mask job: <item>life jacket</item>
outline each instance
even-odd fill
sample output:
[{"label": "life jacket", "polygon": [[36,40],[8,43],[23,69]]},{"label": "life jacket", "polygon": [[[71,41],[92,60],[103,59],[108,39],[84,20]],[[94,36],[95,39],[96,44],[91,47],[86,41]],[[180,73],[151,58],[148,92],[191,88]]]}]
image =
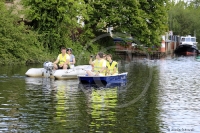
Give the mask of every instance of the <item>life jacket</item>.
[{"label": "life jacket", "polygon": [[[104,60],[102,59],[100,60],[95,60],[94,65],[94,72],[99,72],[103,67]],[[103,72],[102,72],[99,74],[105,75],[105,71]]]},{"label": "life jacket", "polygon": [[57,64],[61,65],[65,63],[66,62],[66,58],[70,55],[66,54],[64,56],[61,54],[59,54],[59,63]]},{"label": "life jacket", "polygon": [[[115,67],[118,63],[116,61],[112,61],[111,65],[110,62],[107,62],[106,65],[109,72],[110,73],[114,74],[113,73]],[[115,73],[116,74],[118,74],[118,69],[118,67],[116,68],[117,70]]]}]

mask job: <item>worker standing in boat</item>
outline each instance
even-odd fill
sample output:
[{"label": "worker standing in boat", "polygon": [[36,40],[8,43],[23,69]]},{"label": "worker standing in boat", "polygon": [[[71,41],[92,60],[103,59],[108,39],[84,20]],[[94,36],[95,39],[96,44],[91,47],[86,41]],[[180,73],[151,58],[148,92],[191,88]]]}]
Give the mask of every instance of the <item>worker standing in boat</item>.
[{"label": "worker standing in boat", "polygon": [[90,59],[89,64],[93,66],[94,67],[92,71],[86,70],[88,71],[86,71],[88,76],[104,76],[105,74],[106,67],[106,63],[104,59],[103,58],[103,54],[104,53],[100,52],[96,55],[96,58],[93,62],[91,58]]},{"label": "worker standing in boat", "polygon": [[75,57],[72,53],[72,49],[70,48],[67,49],[67,54],[69,55],[70,59],[70,68],[74,68],[74,65],[76,61],[75,62]]},{"label": "worker standing in boat", "polygon": [[118,63],[117,62],[112,60],[112,55],[110,54],[107,55],[107,61],[108,59],[106,66],[106,75],[117,75],[118,73]]},{"label": "worker standing in boat", "polygon": [[66,49],[67,48],[63,47],[61,49],[61,54],[59,54],[56,60],[53,64],[54,64],[54,70],[59,69],[68,69],[69,67],[69,62],[70,58],[68,54],[66,53]]}]

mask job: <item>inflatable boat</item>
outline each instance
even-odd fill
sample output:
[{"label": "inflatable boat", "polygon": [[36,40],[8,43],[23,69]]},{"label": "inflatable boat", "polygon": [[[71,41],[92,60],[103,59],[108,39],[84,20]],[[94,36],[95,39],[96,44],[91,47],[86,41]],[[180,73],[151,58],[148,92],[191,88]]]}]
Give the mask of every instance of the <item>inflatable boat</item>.
[{"label": "inflatable boat", "polygon": [[64,70],[60,69],[62,70],[56,70],[53,74],[53,75],[55,78],[56,79],[72,79],[77,78],[77,75],[86,75],[86,70],[90,70],[93,68],[89,65],[80,65],[82,66],[77,66],[72,69],[68,69]]},{"label": "inflatable boat", "polygon": [[126,72],[124,73],[123,73],[116,75],[100,76],[90,76],[82,75],[78,75],[79,82],[82,84],[97,84],[101,85],[99,84],[105,84],[103,85],[110,83],[114,84],[115,83],[123,83],[127,82],[127,75],[128,73]]},{"label": "inflatable boat", "polygon": [[53,68],[53,64],[50,62],[45,62],[43,66],[45,67],[43,68],[30,68],[25,74],[26,76],[31,77],[48,77],[58,79],[72,79],[77,78],[77,75],[84,75],[86,74],[86,70],[90,70],[93,68],[89,65],[85,65],[75,66],[74,68],[70,69],[63,69],[55,70],[54,72]]}]

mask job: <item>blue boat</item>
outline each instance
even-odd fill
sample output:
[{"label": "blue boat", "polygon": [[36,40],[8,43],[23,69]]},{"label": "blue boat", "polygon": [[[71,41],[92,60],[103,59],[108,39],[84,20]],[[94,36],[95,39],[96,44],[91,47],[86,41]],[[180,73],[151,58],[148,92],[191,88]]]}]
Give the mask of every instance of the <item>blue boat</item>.
[{"label": "blue boat", "polygon": [[126,72],[124,73],[122,73],[117,75],[101,76],[92,76],[78,75],[78,78],[81,84],[105,84],[103,85],[110,83],[123,83],[127,82],[127,75],[128,73]]}]

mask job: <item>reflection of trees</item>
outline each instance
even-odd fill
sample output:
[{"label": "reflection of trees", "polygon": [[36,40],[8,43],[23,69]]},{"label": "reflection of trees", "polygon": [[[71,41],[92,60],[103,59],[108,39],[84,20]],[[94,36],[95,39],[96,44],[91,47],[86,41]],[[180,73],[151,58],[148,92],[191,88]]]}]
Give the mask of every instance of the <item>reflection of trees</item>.
[{"label": "reflection of trees", "polygon": [[[20,94],[23,93],[24,90],[20,89],[24,87],[24,81],[20,79],[16,79],[14,82],[13,79],[8,79],[8,77],[6,77],[5,80],[7,80],[7,81],[2,82],[4,79],[0,79],[0,116],[0,132],[8,132],[15,131],[12,129],[17,129],[18,123],[20,122],[20,118],[19,120],[18,117],[20,112],[19,109],[21,106],[21,104],[25,104],[23,103],[27,101],[22,101],[21,98],[22,98]],[[17,80],[17,84],[16,82]]]},{"label": "reflection of trees", "polygon": [[[40,78],[25,78],[26,85],[24,85],[23,79],[16,83],[10,82],[1,83],[0,87],[8,87],[2,91],[0,89],[1,96],[6,98],[0,103],[5,103],[10,100],[10,103],[17,103],[16,105],[12,105],[13,109],[2,111],[2,114],[6,117],[6,121],[10,129],[14,129],[14,128],[20,132],[64,132],[83,132],[81,131],[90,132],[118,132],[122,133],[131,132],[159,132],[159,124],[156,117],[158,113],[157,106],[157,82],[156,71],[154,71],[153,79],[151,85],[146,94],[137,102],[125,108],[116,108],[116,106],[127,102],[138,96],[141,92],[148,77],[144,77],[149,74],[149,68],[144,65],[135,64],[131,68],[129,74],[130,83],[133,82],[131,88],[116,87],[118,88],[102,88],[102,90],[97,90],[91,87],[85,90],[79,91],[77,88],[77,81],[57,81]],[[7,108],[7,105],[1,105],[2,108]],[[85,95],[81,92],[85,92]],[[14,85],[7,85],[12,84]]]},{"label": "reflection of trees", "polygon": [[[130,132],[137,133],[155,133],[159,132],[159,122],[157,117],[159,112],[157,108],[157,103],[158,103],[157,99],[158,77],[158,73],[156,69],[155,68],[150,68],[144,66],[146,65],[139,65],[139,62],[137,65],[138,67],[134,66],[129,74],[134,74],[134,78],[128,78],[131,80],[128,82],[132,82],[132,86],[129,88],[127,90],[124,94],[119,95],[119,105],[128,103],[129,102],[135,98],[141,93],[144,88],[144,86],[148,79],[148,74],[150,70],[151,69],[152,69],[153,72],[152,81],[147,91],[143,97],[136,102],[124,108],[121,108],[117,109],[118,113],[117,111],[116,118],[117,118],[116,127],[121,127],[117,129],[119,133],[120,132],[126,133],[132,131]],[[137,70],[140,69],[140,71]]]},{"label": "reflection of trees", "polygon": [[76,116],[80,115],[80,111],[78,110],[77,103],[77,89],[72,87],[71,88],[71,83],[73,83],[73,81],[55,81],[50,79],[40,78],[28,78],[26,79],[27,87],[27,91],[25,95],[26,97],[26,101],[28,101],[23,107],[23,109],[19,111],[23,117],[21,118],[20,123],[22,125],[26,124],[33,131],[58,132],[66,132],[66,128],[68,128],[68,130],[73,129],[78,126],[78,118],[80,118]]},{"label": "reflection of trees", "polygon": [[111,109],[114,109],[117,104],[117,87],[115,88],[110,88],[102,90],[92,90],[91,95],[91,101],[90,105],[91,109],[91,113],[92,119],[90,125],[90,132],[92,132],[96,131],[96,132],[100,131],[104,131],[109,132],[109,128],[115,126],[116,118],[116,113]]},{"label": "reflection of trees", "polygon": [[27,101],[26,104],[22,105],[21,109],[20,110],[20,125],[22,125],[23,126],[19,128],[23,129],[20,131],[29,132],[29,128],[30,129],[35,132],[42,131],[44,131],[46,126],[49,126],[46,124],[51,122],[51,115],[53,114],[52,105],[52,96],[53,92],[52,90],[54,87],[54,81],[53,79],[45,78],[34,78],[28,77],[25,79],[26,83],[26,91],[24,94],[26,101]]}]

